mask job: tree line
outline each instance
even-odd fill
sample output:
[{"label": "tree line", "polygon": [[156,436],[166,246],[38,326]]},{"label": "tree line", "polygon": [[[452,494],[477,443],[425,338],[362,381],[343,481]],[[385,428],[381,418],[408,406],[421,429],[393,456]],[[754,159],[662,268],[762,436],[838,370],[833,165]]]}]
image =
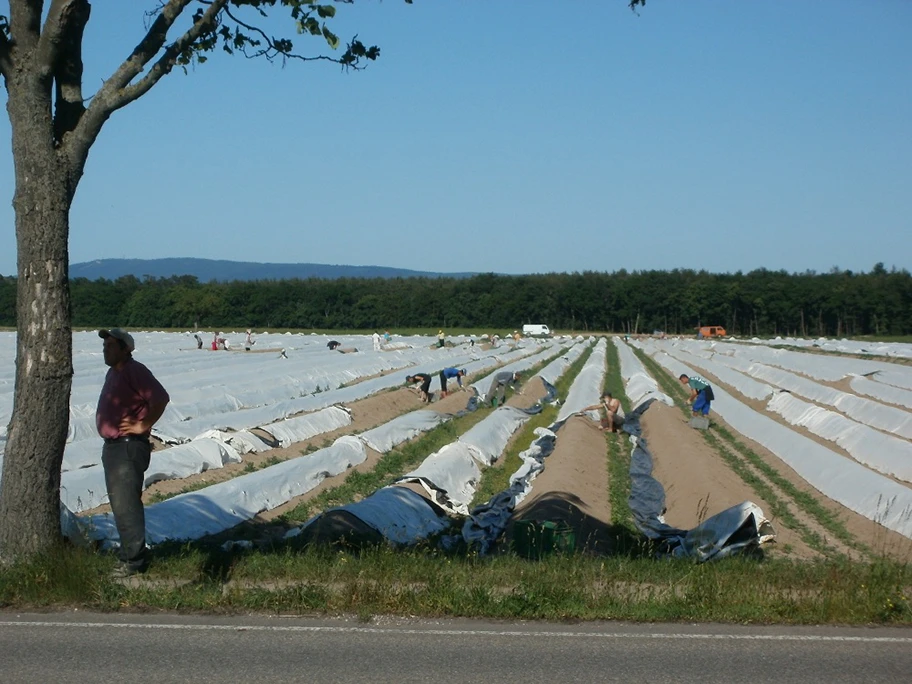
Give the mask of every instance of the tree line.
[{"label": "tree line", "polygon": [[[73,326],[82,327],[118,325],[135,328],[283,328],[357,330],[397,328],[516,328],[525,323],[545,323],[553,329],[581,331],[693,333],[699,325],[723,325],[731,335],[843,336],[912,334],[912,277],[907,270],[886,269],[879,263],[868,273],[834,269],[827,273],[756,270],[748,273],[720,274],[692,270],[559,273],[524,275],[481,274],[468,278],[321,279],[200,283],[194,276],[162,278],[75,279],[70,282]],[[16,278],[0,278],[0,326],[15,326]]]}]

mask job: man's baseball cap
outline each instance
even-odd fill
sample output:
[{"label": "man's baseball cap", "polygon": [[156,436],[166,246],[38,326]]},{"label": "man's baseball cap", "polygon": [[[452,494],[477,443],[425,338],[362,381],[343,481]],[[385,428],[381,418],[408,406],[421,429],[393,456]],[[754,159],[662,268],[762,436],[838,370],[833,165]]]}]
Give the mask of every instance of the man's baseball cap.
[{"label": "man's baseball cap", "polygon": [[133,352],[135,349],[135,345],[133,337],[125,331],[119,328],[114,328],[110,329],[103,329],[99,330],[98,334],[100,338],[105,339],[109,337],[112,337],[125,343],[129,352]]}]

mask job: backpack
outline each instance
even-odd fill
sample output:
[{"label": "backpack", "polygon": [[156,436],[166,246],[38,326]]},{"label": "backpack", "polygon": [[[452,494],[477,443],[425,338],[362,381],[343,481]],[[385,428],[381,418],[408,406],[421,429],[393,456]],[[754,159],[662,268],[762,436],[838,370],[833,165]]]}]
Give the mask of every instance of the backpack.
[{"label": "backpack", "polygon": [[705,396],[708,401],[713,401],[715,398],[711,386],[707,386],[704,390],[704,392]]}]

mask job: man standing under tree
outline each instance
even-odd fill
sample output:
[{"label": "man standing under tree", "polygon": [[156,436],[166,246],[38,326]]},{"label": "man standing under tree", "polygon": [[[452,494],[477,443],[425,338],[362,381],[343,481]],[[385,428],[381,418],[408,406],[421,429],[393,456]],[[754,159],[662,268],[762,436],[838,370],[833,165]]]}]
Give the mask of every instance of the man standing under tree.
[{"label": "man standing under tree", "polygon": [[100,330],[99,335],[104,341],[103,350],[105,364],[109,367],[99,399],[96,415],[96,424],[99,435],[104,439],[102,459],[108,496],[120,538],[119,558],[120,562],[114,573],[116,577],[125,577],[146,571],[148,564],[146,548],[144,510],[141,497],[145,472],[149,465],[151,452],[150,436],[152,427],[163,414],[170,398],[166,390],[145,366],[132,358],[135,345],[132,335],[118,328]]}]

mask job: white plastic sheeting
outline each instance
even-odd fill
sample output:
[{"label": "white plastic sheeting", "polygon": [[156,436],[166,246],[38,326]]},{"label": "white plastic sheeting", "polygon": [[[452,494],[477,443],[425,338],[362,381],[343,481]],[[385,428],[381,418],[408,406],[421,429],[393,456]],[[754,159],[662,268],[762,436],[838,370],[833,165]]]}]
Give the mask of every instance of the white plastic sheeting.
[{"label": "white plastic sheeting", "polygon": [[[714,387],[715,398],[713,409],[735,430],[766,447],[820,492],[863,516],[912,539],[912,489],[847,458],[753,410],[736,400],[723,389]],[[658,352],[653,355],[656,361],[676,376],[682,373],[692,373],[691,369],[663,352]]]},{"label": "white plastic sheeting", "polygon": [[848,377],[870,375],[877,381],[903,388],[912,390],[912,367],[902,366],[887,362],[852,358],[826,354],[814,354],[782,349],[772,349],[767,347],[723,342],[687,341],[681,343],[688,349],[711,349],[714,353],[723,354],[789,370],[819,380],[833,382]]},{"label": "white plastic sheeting", "polygon": [[[239,453],[257,449],[252,447],[255,442],[241,446],[248,428],[263,427],[275,420],[303,411],[318,411],[339,402],[357,400],[388,388],[401,385],[402,381],[396,373],[375,378],[347,387],[289,400],[276,401],[271,405],[248,409],[242,409],[221,415],[182,421],[170,425],[171,435],[164,434],[157,427],[153,433],[170,443],[186,442],[202,435],[211,436],[212,429],[219,428],[219,433],[238,435],[237,444]],[[106,502],[103,474],[98,472],[87,472],[65,478],[64,484],[68,492],[64,500],[82,502],[77,510],[84,510]],[[73,471],[99,464],[103,441],[95,434],[91,439],[86,439],[66,445],[63,471]],[[199,450],[191,448],[180,451],[175,457],[181,464],[180,468],[159,470],[161,472],[174,472],[176,477],[183,477],[217,467],[216,463]],[[296,429],[293,423],[275,428],[288,440],[306,439],[322,432],[311,416],[302,416],[297,421],[301,429]],[[471,369],[482,369],[495,366],[500,360],[491,355],[478,359],[463,351],[461,355],[449,355],[449,361]],[[435,358],[415,368],[412,372],[433,372],[440,369],[441,359]],[[540,350],[539,345],[531,345],[526,348],[510,351],[506,356],[516,359]],[[341,426],[338,421],[326,420],[323,426],[327,431]],[[94,415],[94,406],[80,408],[80,412]],[[239,404],[228,402],[220,405],[225,409]],[[353,355],[333,355],[328,353],[330,358],[349,357]],[[334,408],[326,415],[333,415],[339,408]],[[198,460],[193,463],[194,454],[198,454]],[[321,349],[321,360],[326,356]],[[229,434],[226,430],[238,430]]]},{"label": "white plastic sheeting", "polygon": [[856,460],[884,474],[912,483],[912,443],[881,432],[831,411],[804,401],[787,393],[777,393],[769,402],[766,408],[784,417],[788,423],[807,428],[811,433],[835,443],[844,449]]},{"label": "white plastic sheeting", "polygon": [[619,366],[619,372],[625,384],[625,392],[632,406],[638,406],[649,399],[654,398],[670,406],[673,405],[673,400],[666,394],[660,391],[656,381],[646,370],[640,361],[628,346],[618,337],[614,337],[613,341],[618,350]]},{"label": "white plastic sheeting", "polygon": [[757,547],[774,539],[775,535],[771,523],[765,516],[761,508],[752,502],[746,501],[723,511],[709,518],[696,527],[688,531],[675,555],[695,558],[700,561],[722,558],[742,552],[746,549]]},{"label": "white plastic sheeting", "polygon": [[685,363],[696,366],[703,371],[712,374],[722,382],[737,390],[743,395],[751,399],[764,400],[768,399],[775,391],[773,387],[766,383],[762,383],[746,375],[754,365],[747,361],[710,353],[693,353],[679,347],[678,343],[656,342],[655,346],[661,349],[675,358]]},{"label": "white plastic sheeting", "polygon": [[371,448],[380,453],[385,453],[391,450],[397,445],[415,437],[423,432],[431,430],[444,421],[448,420],[451,416],[428,410],[418,410],[397,417],[381,426],[366,431],[358,435],[358,438]]},{"label": "white plastic sheeting", "polygon": [[[242,459],[238,452],[227,444],[217,439],[205,438],[152,453],[149,467],[145,472],[143,489],[155,482],[170,479],[180,479],[209,470],[221,468],[228,463],[239,463]],[[64,472],[61,477],[61,500],[71,510],[77,513],[108,503],[108,499],[103,469],[101,465]]]},{"label": "white plastic sheeting", "polygon": [[853,354],[866,354],[882,356],[905,358],[912,358],[912,344],[868,341],[865,342],[845,339],[837,340],[831,340],[824,337],[813,339],[783,337],[777,337],[773,339],[761,340],[755,337],[750,342],[772,346],[783,345],[816,348],[825,351]]},{"label": "white plastic sheeting", "polygon": [[231,432],[231,433],[212,430],[200,435],[200,438],[207,438],[216,439],[227,444],[240,454],[243,455],[249,453],[260,453],[271,449],[272,447],[266,443],[256,435],[247,431]]},{"label": "white plastic sheeting", "polygon": [[880,401],[885,402],[910,409],[912,409],[912,391],[903,389],[871,380],[865,377],[852,377],[850,381],[851,388],[857,393],[872,397]]},{"label": "white plastic sheeting", "polygon": [[448,505],[445,500],[437,500],[438,504],[454,513],[468,514],[468,506],[474,495],[476,485],[480,478],[481,471],[469,445],[458,442],[453,442],[445,446],[425,459],[419,467],[406,474],[400,481],[423,479],[444,493],[452,506]]},{"label": "white plastic sheeting", "polygon": [[312,414],[308,414],[269,424],[263,425],[261,429],[273,436],[284,449],[294,443],[307,440],[317,435],[329,432],[350,425],[352,421],[350,412],[342,408],[333,406]]},{"label": "white plastic sheeting", "polygon": [[753,364],[751,368],[753,376],[763,378],[781,388],[815,402],[834,407],[858,421],[876,428],[899,435],[907,439],[912,438],[912,414],[906,411],[847,393],[834,388],[822,385],[784,370],[772,368],[761,364]]},{"label": "white plastic sheeting", "polygon": [[656,346],[682,361],[697,365],[751,398],[765,399],[769,392],[762,396],[756,396],[769,388],[761,384],[753,385],[738,373],[728,369],[726,365],[736,365],[754,377],[762,379],[780,388],[820,404],[834,407],[858,422],[907,438],[912,438],[912,414],[900,408],[889,406],[830,387],[788,371],[761,363],[750,363],[745,367],[745,362],[720,355],[705,358],[691,354],[678,348],[676,344],[657,342]]},{"label": "white plastic sheeting", "polygon": [[[523,411],[512,407],[501,407],[490,414],[456,441],[427,457],[420,466],[401,478],[399,482],[419,482],[437,506],[453,515],[468,515],[468,505],[474,496],[481,471],[479,466],[494,462],[502,453],[510,437],[530,416]],[[426,537],[401,535],[393,537],[384,531],[382,518],[373,502],[375,494],[362,501],[341,508],[367,523],[394,543],[412,544]],[[437,532],[440,521],[438,514],[428,505],[413,506],[401,514],[414,522],[412,528],[418,529],[421,516],[425,516],[424,525]],[[489,510],[485,520],[489,522],[487,533],[493,533],[495,527],[509,517],[512,506],[512,493],[507,506]],[[528,485],[541,468],[534,469],[530,459],[524,459],[523,474],[519,476],[523,481],[514,483],[517,492],[524,494]],[[548,366],[561,371],[551,377],[555,382],[570,364],[556,360]],[[361,514],[361,506],[367,506],[370,501],[370,520]],[[381,515],[398,516],[397,511],[387,511]],[[288,536],[295,536],[301,530],[294,530]],[[552,354],[550,347],[542,354]]]},{"label": "white plastic sheeting", "polygon": [[[230,481],[236,485],[225,488],[226,483],[221,483],[193,493],[186,515],[190,526],[187,530],[178,526],[170,538],[189,539],[205,534],[212,534],[222,524],[236,525],[253,508],[249,491],[251,487],[267,487],[254,501],[264,499],[275,502],[289,491],[278,486],[279,482],[269,478],[260,483],[261,473],[284,473],[289,461],[252,474],[242,476]],[[403,416],[385,429],[382,427],[366,433],[367,439],[362,436],[349,438],[376,447],[392,446],[413,436],[416,429],[429,429],[450,417],[438,414],[429,419],[430,411],[420,411],[411,416]],[[363,382],[356,386],[322,393],[305,399],[317,398],[326,401],[338,400],[339,395],[350,394],[354,397],[371,394],[384,388],[401,385],[399,377],[384,376]],[[336,474],[333,468],[320,468],[319,478],[310,473],[309,466],[299,463],[300,459],[294,459],[305,483],[311,482],[306,488],[299,486],[302,494],[327,476]],[[89,524],[98,530],[98,538],[116,536],[112,525],[104,526],[103,517]],[[508,354],[519,357],[532,351],[540,351],[540,345],[530,346],[526,349],[512,350]],[[319,459],[326,450],[322,450],[304,457],[311,465],[320,463]],[[476,360],[479,366],[497,364],[497,358]],[[147,511],[168,504],[176,499],[182,499],[192,495],[183,495],[151,507]],[[440,360],[426,363],[428,372],[440,367]],[[468,359],[462,358],[460,365],[469,366]],[[152,536],[150,531],[149,540],[161,540]],[[211,511],[223,511],[214,516]],[[201,511],[193,516],[191,510]],[[165,511],[178,504],[171,504]],[[551,349],[552,345],[548,345],[545,349]],[[173,520],[180,520],[179,515]]]},{"label": "white plastic sheeting", "polygon": [[387,539],[396,544],[407,545],[445,530],[449,525],[448,519],[435,513],[428,502],[421,495],[402,487],[390,486],[381,489],[356,504],[343,506],[339,509],[350,513],[375,529]]},{"label": "white plastic sheeting", "polygon": [[[230,480],[212,485],[203,490],[179,495],[163,502],[146,507],[147,542],[154,544],[170,539],[179,540],[195,539],[222,531],[252,518],[260,512],[272,509],[312,489],[325,479],[339,474],[364,461],[366,457],[364,445],[356,437],[346,436],[340,438],[330,447]],[[111,515],[93,515],[87,528],[94,539],[118,539]]]},{"label": "white plastic sheeting", "polygon": [[[551,356],[560,348],[558,344],[548,343],[534,354],[530,356],[522,356],[515,360],[509,358],[514,355],[510,353],[501,359],[511,361],[497,368],[495,372],[522,372],[527,370],[542,362]],[[472,384],[468,386],[481,401],[485,400],[488,391],[492,382],[493,373],[477,379]]]},{"label": "white plastic sheeting", "polygon": [[589,342],[582,341],[575,344],[562,355],[555,359],[544,367],[538,374],[543,380],[553,386],[557,381],[582,354],[589,345]]},{"label": "white plastic sheeting", "polygon": [[471,428],[458,438],[459,442],[468,446],[472,455],[484,466],[490,466],[497,460],[503,452],[510,438],[518,428],[529,419],[529,415],[518,409],[508,406],[504,406],[495,410],[488,417]]},{"label": "white plastic sheeting", "polygon": [[581,411],[588,406],[598,403],[601,396],[605,373],[606,351],[607,340],[603,337],[598,341],[569,390],[567,398],[558,413],[557,422],[560,423],[572,415]]}]

